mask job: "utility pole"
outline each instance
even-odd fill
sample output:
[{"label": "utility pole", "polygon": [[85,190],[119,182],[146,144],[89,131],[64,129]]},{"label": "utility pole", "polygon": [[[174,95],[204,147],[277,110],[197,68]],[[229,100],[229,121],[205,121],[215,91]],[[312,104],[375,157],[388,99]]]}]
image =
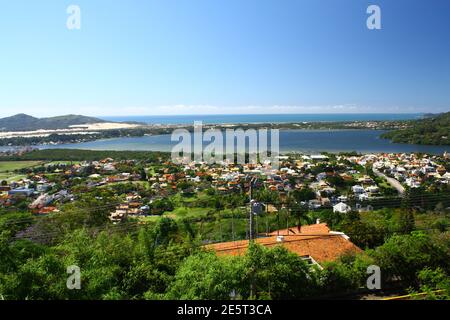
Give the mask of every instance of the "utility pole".
[{"label": "utility pole", "polygon": [[289,235],[289,224],[290,210],[289,203],[286,209],[287,214],[286,219],[286,223],[287,235]]},{"label": "utility pole", "polygon": [[[250,206],[249,219],[249,241],[253,243],[253,202],[254,204],[253,197],[253,186],[255,179],[253,176],[250,182],[249,193]],[[252,273],[251,280],[252,278],[250,285],[250,297],[253,297],[254,291],[253,275]]]},{"label": "utility pole", "polygon": [[234,207],[231,211],[232,215],[231,225],[232,237],[232,241],[235,241],[234,230]]},{"label": "utility pole", "polygon": [[221,223],[222,221],[220,211],[219,212],[219,227],[220,237],[220,241],[223,241],[222,227],[222,223]]},{"label": "utility pole", "polygon": [[249,221],[249,240],[252,241],[253,241],[254,235],[254,226],[253,207],[253,185],[255,181],[255,178],[253,177],[250,182],[249,193],[250,206]]}]

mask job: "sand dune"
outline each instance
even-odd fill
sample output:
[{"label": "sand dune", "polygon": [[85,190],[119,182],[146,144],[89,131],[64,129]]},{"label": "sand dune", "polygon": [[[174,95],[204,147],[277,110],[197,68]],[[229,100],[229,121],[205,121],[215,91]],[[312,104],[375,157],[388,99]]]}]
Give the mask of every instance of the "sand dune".
[{"label": "sand dune", "polygon": [[41,137],[48,136],[51,134],[93,134],[103,130],[122,129],[130,129],[140,126],[136,124],[120,123],[94,123],[92,124],[72,125],[69,129],[65,129],[45,130],[45,129],[30,131],[4,132],[0,132],[0,139],[3,139],[17,137]]}]

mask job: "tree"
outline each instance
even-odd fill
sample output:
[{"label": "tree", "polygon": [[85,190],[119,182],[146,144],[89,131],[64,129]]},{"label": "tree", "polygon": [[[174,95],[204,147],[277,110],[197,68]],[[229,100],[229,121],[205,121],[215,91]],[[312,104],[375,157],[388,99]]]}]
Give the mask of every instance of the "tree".
[{"label": "tree", "polygon": [[415,228],[415,223],[414,212],[410,209],[400,210],[399,223],[399,232],[407,234],[411,233]]},{"label": "tree", "polygon": [[54,216],[51,223],[62,231],[72,231],[79,228],[86,227],[95,227],[104,226],[109,220],[110,212],[114,209],[114,205],[105,205],[105,203],[113,203],[117,202],[111,197],[106,197],[106,195],[101,198],[86,194],[80,200],[63,205],[61,209],[61,213],[56,216]]},{"label": "tree", "polygon": [[242,268],[241,258],[219,257],[214,253],[210,252],[202,252],[188,257],[177,272],[173,283],[168,291],[167,298],[172,299],[184,299],[188,300],[203,299],[220,299],[225,300],[230,298],[230,293],[238,288],[239,284],[239,274],[243,271]]},{"label": "tree", "polygon": [[347,184],[346,182],[341,176],[337,175],[331,175],[333,176],[328,176],[326,179],[329,183],[337,187],[339,187],[341,188],[346,186]]},{"label": "tree", "polygon": [[321,292],[327,294],[332,294],[350,292],[355,290],[359,288],[360,284],[356,279],[354,271],[350,265],[345,264],[337,262],[331,262],[326,264],[324,269],[321,273]]},{"label": "tree", "polygon": [[239,292],[244,299],[254,298],[259,299],[296,299],[310,297],[316,293],[317,287],[317,278],[318,272],[312,271],[305,262],[297,255],[280,246],[272,248],[268,248],[255,244],[251,244],[244,258],[241,284]]},{"label": "tree", "polygon": [[443,202],[438,202],[435,207],[434,211],[435,211],[439,213],[439,212],[443,212],[445,210],[445,206],[444,206]]},{"label": "tree", "polygon": [[141,168],[140,171],[140,180],[142,181],[146,181],[147,179],[147,174],[144,168]]},{"label": "tree", "polygon": [[293,192],[293,196],[298,202],[307,201],[314,199],[315,199],[316,196],[314,191],[308,187],[305,187],[300,190],[294,190]]},{"label": "tree", "polygon": [[177,236],[178,226],[176,222],[172,219],[170,218],[164,217],[159,220],[158,221],[156,225],[153,229],[152,231],[154,234],[156,244],[161,245],[167,245],[170,241],[175,240]]},{"label": "tree", "polygon": [[265,203],[269,203],[277,206],[281,203],[280,197],[278,192],[272,191],[266,189],[255,192],[254,196],[255,200]]},{"label": "tree", "polygon": [[351,241],[356,245],[361,248],[374,248],[378,246],[383,244],[386,237],[388,233],[383,226],[378,226],[372,225],[368,223],[357,220],[358,221],[347,221],[343,223],[342,228],[343,232],[351,237]]},{"label": "tree", "polygon": [[[440,267],[435,269],[427,268],[424,269],[419,272],[418,277],[420,284],[420,292],[424,292],[427,293],[426,299],[433,300],[450,300],[450,278],[448,274]],[[415,290],[412,290],[413,298],[415,293],[419,293]],[[424,299],[418,296],[416,297]]]},{"label": "tree", "polygon": [[0,278],[0,293],[8,298],[21,300],[28,299],[35,299],[56,300],[68,298],[66,286],[66,271],[60,258],[53,253],[48,252],[35,259],[31,259],[24,261],[14,273],[10,273]]},{"label": "tree", "polygon": [[153,201],[150,205],[150,210],[152,213],[153,214],[157,215],[161,215],[165,212],[168,211],[172,211],[174,210],[174,206],[171,200],[166,198],[162,198],[164,199],[157,199]]},{"label": "tree", "polygon": [[300,230],[302,224],[302,220],[306,219],[308,215],[308,208],[309,207],[300,205],[292,196],[288,196],[287,201],[287,205],[290,212],[296,219],[297,228]]},{"label": "tree", "polygon": [[386,280],[392,280],[398,278],[411,285],[418,284],[417,273],[427,267],[434,268],[441,267],[445,270],[450,270],[450,253],[446,244],[439,242],[431,236],[421,232],[414,232],[407,235],[396,235],[392,237],[384,244],[374,250],[371,254],[375,261],[375,264],[380,267]]}]

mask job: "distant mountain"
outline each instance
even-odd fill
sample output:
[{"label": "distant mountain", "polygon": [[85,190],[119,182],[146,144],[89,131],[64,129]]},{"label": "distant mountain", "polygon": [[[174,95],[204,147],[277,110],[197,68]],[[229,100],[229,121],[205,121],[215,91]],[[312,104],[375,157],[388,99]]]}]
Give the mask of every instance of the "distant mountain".
[{"label": "distant mountain", "polygon": [[424,119],[411,121],[406,128],[390,131],[382,135],[383,138],[389,139],[397,143],[423,144],[438,145],[450,145],[450,112],[434,115],[430,115]]},{"label": "distant mountain", "polygon": [[64,129],[68,128],[73,125],[78,125],[96,123],[107,122],[101,119],[79,115],[67,115],[54,117],[42,118],[38,118],[34,117],[24,114],[18,114],[13,116],[4,118],[0,118],[0,131],[30,131],[42,129]]},{"label": "distant mountain", "polygon": [[443,114],[444,113],[433,114],[435,113],[426,113],[421,117],[426,118],[433,118]]}]

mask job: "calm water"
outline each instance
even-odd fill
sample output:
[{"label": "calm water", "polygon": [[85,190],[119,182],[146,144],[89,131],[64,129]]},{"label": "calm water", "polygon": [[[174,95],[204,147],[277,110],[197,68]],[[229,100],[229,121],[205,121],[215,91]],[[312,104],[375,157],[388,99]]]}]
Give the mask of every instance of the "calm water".
[{"label": "calm water", "polygon": [[191,124],[195,121],[202,121],[207,124],[236,123],[276,123],[299,122],[316,122],[345,121],[394,120],[408,120],[421,118],[423,114],[412,113],[406,114],[388,114],[384,113],[376,114],[351,114],[265,114],[241,115],[193,115],[159,116],[133,116],[111,117],[102,117],[102,119],[121,122],[134,121],[150,124]]},{"label": "calm water", "polygon": [[[398,144],[392,143],[388,140],[378,138],[385,131],[365,130],[288,130],[286,131],[280,131],[280,150],[284,152],[291,151],[310,153],[325,151],[331,152],[350,151],[355,151],[363,153],[388,152],[420,152],[436,154],[441,154],[445,151],[450,150],[450,146],[437,146]],[[103,150],[132,150],[155,151],[169,151],[178,142],[171,142],[171,135],[157,135],[152,136],[109,139],[83,143],[53,146],[42,146],[42,148],[67,148],[80,149]]]}]

